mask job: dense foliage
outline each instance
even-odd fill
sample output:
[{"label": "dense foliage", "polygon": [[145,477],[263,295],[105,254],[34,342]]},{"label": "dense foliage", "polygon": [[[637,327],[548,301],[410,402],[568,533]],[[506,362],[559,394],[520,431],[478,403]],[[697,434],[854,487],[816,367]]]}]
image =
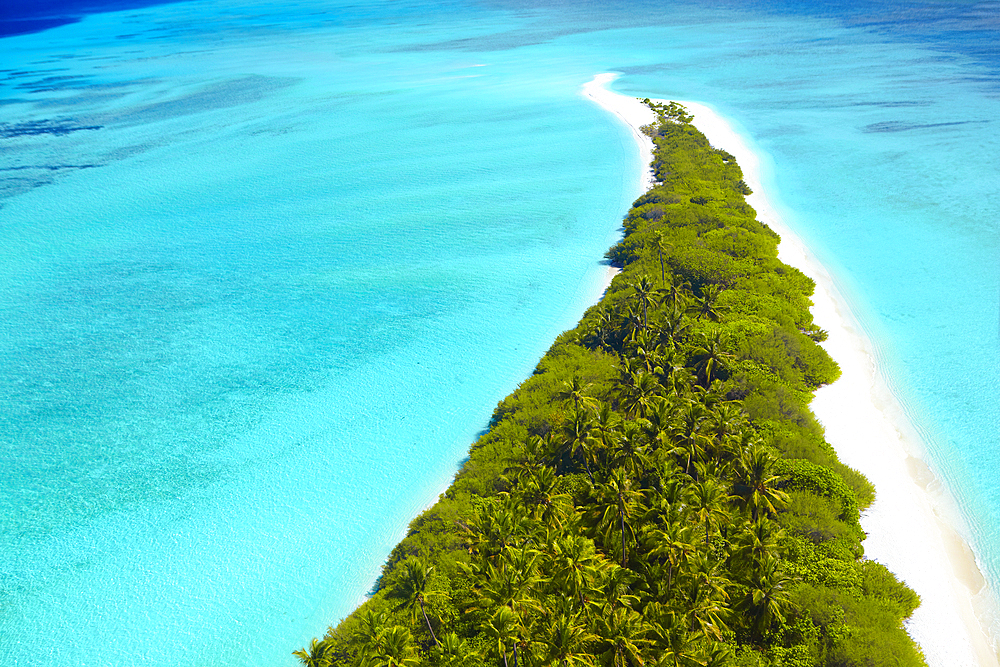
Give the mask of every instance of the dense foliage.
[{"label": "dense foliage", "polygon": [[497,407],[489,431],[475,443],[469,459],[439,502],[414,521],[407,537],[394,549],[372,598],[322,639],[296,653],[303,664],[316,666],[505,665],[835,666],[922,665],[924,660],[901,626],[919,599],[879,564],[863,560],[858,510],[873,501],[873,489],[864,477],[839,462],[807,406],[813,389],[837,378],[840,370],[817,343],[824,338],[808,312],[813,281],[776,259],[777,235],[756,220],[740,168],[728,152],[711,147],[682,107],[649,103],[660,119],[644,130],[654,139],[656,186],[637,200],[624,221],[625,237],[608,254],[622,269],[602,301],[587,312],[578,327],[560,336],[529,379]]}]

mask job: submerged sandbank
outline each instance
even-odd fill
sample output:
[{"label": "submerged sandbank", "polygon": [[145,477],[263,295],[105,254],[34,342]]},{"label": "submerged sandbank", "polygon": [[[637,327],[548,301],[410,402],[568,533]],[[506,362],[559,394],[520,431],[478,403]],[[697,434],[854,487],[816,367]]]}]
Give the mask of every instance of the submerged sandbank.
[{"label": "submerged sandbank", "polygon": [[[921,647],[931,667],[991,667],[999,663],[980,616],[993,613],[995,606],[971,550],[943,517],[958,515],[946,509],[949,500],[927,466],[912,453],[920,451],[904,434],[916,433],[880,373],[871,345],[858,325],[832,278],[782,220],[763,189],[761,161],[741,135],[710,107],[695,102],[681,102],[694,116],[694,123],[713,145],[735,155],[754,194],[747,197],[760,219],[782,236],[778,257],[817,281],[813,312],[816,323],[830,333],[824,346],[843,369],[841,380],[818,391],[811,407],[826,430],[827,439],[844,462],[865,474],[876,485],[877,499],[860,519],[868,537],[864,543],[867,557],[885,564],[921,596],[922,603],[907,623],[908,631]],[[647,166],[652,158],[652,141],[638,129],[654,119],[653,113],[635,98],[611,92],[605,88],[617,75],[601,74],[584,86],[584,94],[630,126]],[[646,170],[643,191],[653,184],[652,174]]]}]

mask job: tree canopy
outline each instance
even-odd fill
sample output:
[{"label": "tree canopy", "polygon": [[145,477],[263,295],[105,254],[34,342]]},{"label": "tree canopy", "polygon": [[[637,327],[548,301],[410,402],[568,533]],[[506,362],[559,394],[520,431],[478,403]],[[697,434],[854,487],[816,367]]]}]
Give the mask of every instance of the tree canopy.
[{"label": "tree canopy", "polygon": [[813,389],[837,379],[840,369],[817,343],[824,338],[808,311],[814,285],[807,276],[777,260],[777,235],[755,219],[741,170],[731,155],[710,145],[681,105],[648,102],[659,119],[645,130],[654,139],[656,186],[637,200],[624,220],[625,236],[607,255],[621,270],[601,302],[589,310],[575,329],[561,334],[528,380],[497,406],[492,422],[439,502],[414,520],[406,538],[394,549],[372,596],[360,609],[296,655],[304,665],[641,666],[837,666],[924,665],[923,657],[901,626],[920,600],[881,565],[864,560],[858,510],[873,501],[873,488],[863,476],[839,462],[807,406]]}]

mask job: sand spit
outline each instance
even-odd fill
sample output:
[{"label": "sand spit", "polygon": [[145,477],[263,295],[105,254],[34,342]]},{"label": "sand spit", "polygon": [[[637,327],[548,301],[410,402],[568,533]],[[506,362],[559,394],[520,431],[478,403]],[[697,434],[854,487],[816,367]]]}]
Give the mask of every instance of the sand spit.
[{"label": "sand spit", "polygon": [[[754,194],[747,197],[761,220],[781,235],[779,258],[813,278],[817,285],[812,312],[818,325],[830,333],[824,346],[841,367],[844,375],[835,384],[818,389],[812,408],[826,430],[827,438],[844,462],[865,474],[876,486],[877,500],[860,518],[868,537],[864,544],[867,557],[884,564],[921,595],[922,603],[906,625],[912,637],[920,644],[931,667],[994,667],[1000,663],[978,614],[991,613],[995,606],[971,550],[944,517],[957,516],[947,495],[926,464],[913,453],[922,450],[913,439],[916,431],[906,420],[905,413],[882,376],[872,344],[858,325],[834,280],[784,222],[762,187],[762,163],[746,139],[712,108],[700,103],[680,101],[694,116],[694,123],[713,145],[735,155]],[[638,128],[653,121],[653,113],[637,99],[607,91],[606,87],[618,75],[601,73],[583,87],[583,94],[630,125],[646,165],[650,164],[653,144]],[[643,190],[653,186],[653,176],[647,169]]]}]

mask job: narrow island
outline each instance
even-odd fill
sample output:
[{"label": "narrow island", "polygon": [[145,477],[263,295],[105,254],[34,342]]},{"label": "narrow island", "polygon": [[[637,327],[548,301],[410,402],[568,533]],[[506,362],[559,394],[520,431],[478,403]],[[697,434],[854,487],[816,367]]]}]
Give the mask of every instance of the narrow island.
[{"label": "narrow island", "polygon": [[652,187],[636,200],[624,221],[625,237],[606,254],[621,271],[577,327],[560,335],[529,378],[497,406],[490,425],[439,502],[419,516],[390,556],[371,598],[320,639],[294,653],[307,666],[502,665],[506,667],[557,665],[784,666],[925,665],[922,654],[902,626],[920,599],[879,563],[864,560],[859,512],[874,500],[873,487],[864,476],[839,461],[809,407],[815,389],[836,380],[841,370],[818,343],[826,337],[809,313],[814,280],[777,259],[778,235],[761,222],[745,198],[751,192],[733,155],[711,146],[682,105],[645,100],[656,119],[641,129],[653,140]]}]

